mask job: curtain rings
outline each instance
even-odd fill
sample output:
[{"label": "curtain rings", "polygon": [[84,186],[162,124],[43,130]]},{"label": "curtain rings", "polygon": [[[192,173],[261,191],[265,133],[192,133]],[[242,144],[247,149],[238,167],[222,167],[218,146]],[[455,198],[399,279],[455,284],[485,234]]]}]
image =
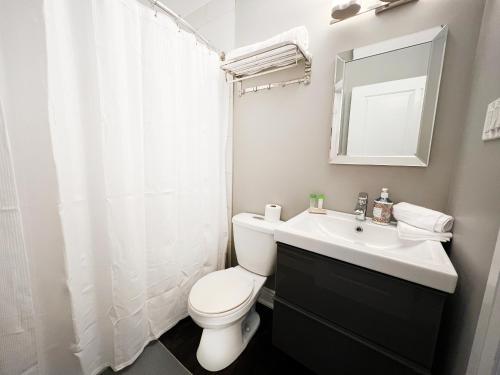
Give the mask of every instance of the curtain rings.
[{"label": "curtain rings", "polygon": [[158,11],[157,0],[150,0],[153,12],[154,12],[154,17],[156,18],[158,14]]}]

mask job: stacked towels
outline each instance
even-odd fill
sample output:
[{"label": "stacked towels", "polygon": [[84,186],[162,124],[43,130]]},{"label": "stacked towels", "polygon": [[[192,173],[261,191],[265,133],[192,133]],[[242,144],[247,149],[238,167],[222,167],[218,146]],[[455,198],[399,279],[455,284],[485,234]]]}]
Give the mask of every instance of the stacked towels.
[{"label": "stacked towels", "polygon": [[434,210],[429,209],[404,202],[393,205],[393,217],[398,220],[398,232],[401,239],[412,240],[418,241],[425,240],[432,240],[444,242],[448,242],[452,237],[451,229],[454,221],[453,217]]},{"label": "stacked towels", "polygon": [[279,43],[286,42],[292,42],[298,45],[304,52],[310,56],[308,52],[309,43],[307,27],[303,26],[299,26],[286,31],[268,39],[254,44],[241,47],[231,51],[226,54],[226,62],[250,53],[269,47]]}]

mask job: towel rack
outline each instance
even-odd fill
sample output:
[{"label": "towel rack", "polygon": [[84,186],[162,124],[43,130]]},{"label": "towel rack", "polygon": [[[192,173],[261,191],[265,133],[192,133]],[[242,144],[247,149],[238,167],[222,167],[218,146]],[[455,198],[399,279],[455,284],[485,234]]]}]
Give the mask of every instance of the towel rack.
[{"label": "towel rack", "polygon": [[[312,59],[309,54],[303,51],[299,45],[292,42],[282,42],[235,58],[221,64],[221,69],[226,73],[226,81],[229,83],[240,83],[239,95],[242,96],[246,93],[269,89],[276,87],[284,87],[293,84],[310,84],[311,74]],[[242,89],[242,81],[264,75],[283,70],[292,68],[298,65],[302,61],[304,61],[304,75],[299,78],[287,81],[276,82]]]}]

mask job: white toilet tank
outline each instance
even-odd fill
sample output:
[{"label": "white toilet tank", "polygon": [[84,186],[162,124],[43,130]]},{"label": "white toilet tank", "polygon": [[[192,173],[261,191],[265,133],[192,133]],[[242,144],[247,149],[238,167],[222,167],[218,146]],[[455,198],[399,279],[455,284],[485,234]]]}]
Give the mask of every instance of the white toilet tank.
[{"label": "white toilet tank", "polygon": [[277,252],[277,248],[274,239],[274,229],[283,222],[281,221],[273,223],[264,220],[264,216],[248,213],[241,213],[232,217],[233,229],[233,234],[237,259],[240,266],[254,273],[264,276],[268,276],[273,274],[275,270]]}]

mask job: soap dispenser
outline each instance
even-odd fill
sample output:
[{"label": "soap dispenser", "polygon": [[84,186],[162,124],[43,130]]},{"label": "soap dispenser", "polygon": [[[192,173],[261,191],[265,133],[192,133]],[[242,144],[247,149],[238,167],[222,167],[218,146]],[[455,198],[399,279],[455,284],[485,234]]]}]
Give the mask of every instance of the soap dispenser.
[{"label": "soap dispenser", "polygon": [[373,216],[373,223],[384,225],[388,225],[391,219],[393,202],[389,199],[389,195],[388,188],[383,188],[380,197],[374,201]]}]

